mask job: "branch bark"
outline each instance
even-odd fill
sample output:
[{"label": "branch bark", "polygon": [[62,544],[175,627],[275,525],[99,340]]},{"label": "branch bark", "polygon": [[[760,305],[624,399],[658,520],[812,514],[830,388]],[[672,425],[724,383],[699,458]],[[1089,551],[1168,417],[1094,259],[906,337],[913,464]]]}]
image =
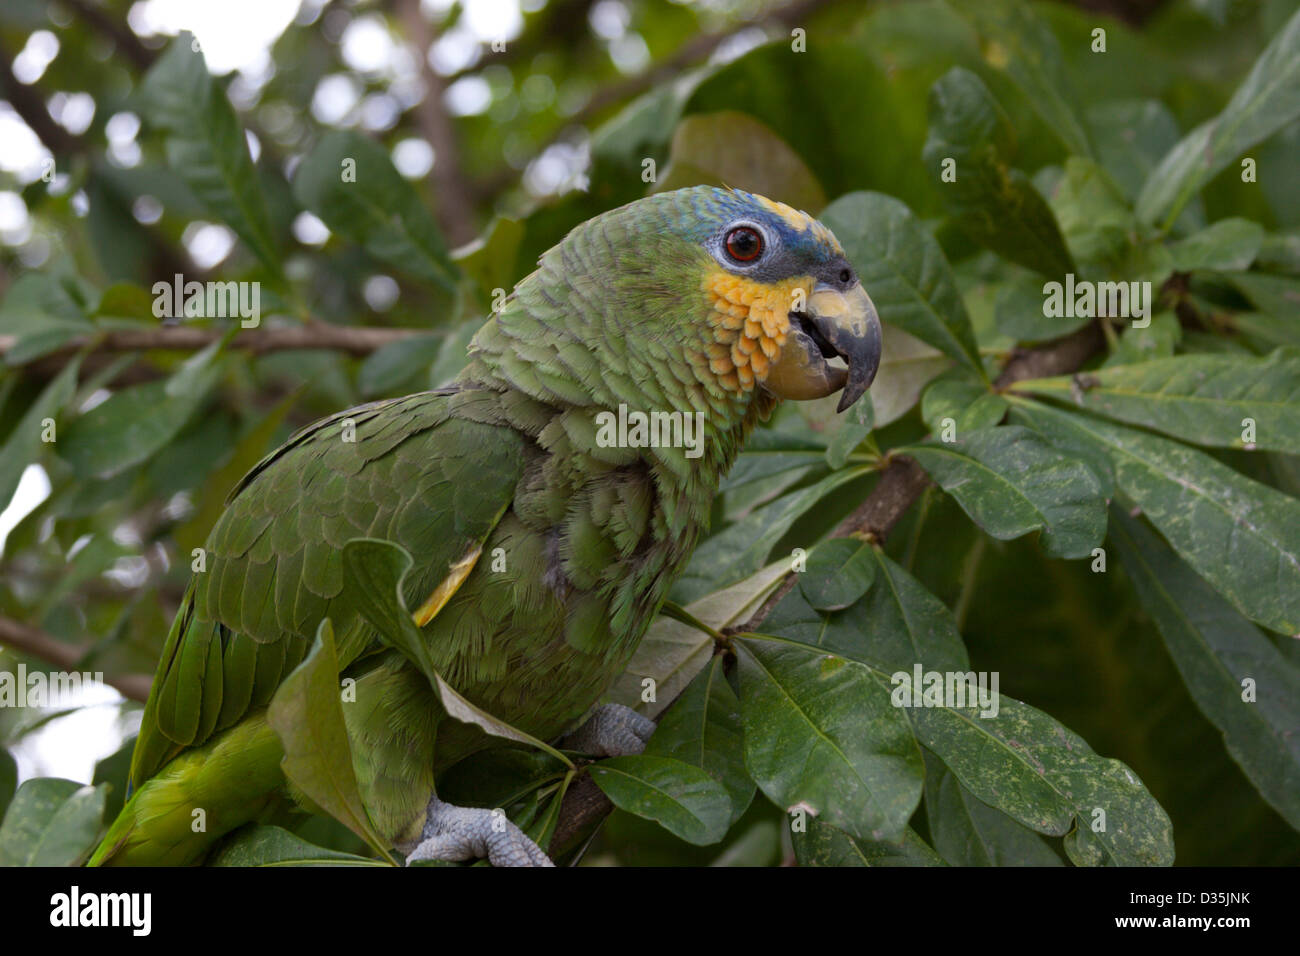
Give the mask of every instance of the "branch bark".
[{"label": "branch bark", "polygon": [[[355,356],[364,356],[386,345],[425,334],[420,330],[399,328],[340,326],[320,321],[312,321],[301,325],[252,329],[239,332],[229,346],[259,355],[277,351],[319,349],[342,351]],[[58,350],[32,362],[54,362],[61,366],[71,354],[89,346],[94,353],[126,352],[152,350],[197,351],[219,339],[224,332],[217,329],[178,326],[146,329],[120,329],[79,338]],[[15,345],[16,339],[12,336],[0,336],[0,357]]]},{"label": "branch bark", "polygon": [[[67,671],[76,670],[90,648],[70,645],[41,630],[21,622],[0,616],[0,644],[39,659]],[[147,701],[151,682],[150,676],[137,674],[105,675],[104,682],[118,690],[126,698],[141,702]]]},{"label": "branch bark", "polygon": [[476,191],[464,173],[457,134],[453,120],[447,112],[443,100],[447,82],[429,64],[427,54],[436,38],[436,31],[421,10],[419,0],[396,0],[396,8],[414,48],[421,75],[427,89],[426,95],[414,108],[415,117],[422,134],[434,149],[434,163],[431,174],[435,190],[436,212],[439,223],[450,244],[458,246],[472,241],[477,236],[475,205]]}]

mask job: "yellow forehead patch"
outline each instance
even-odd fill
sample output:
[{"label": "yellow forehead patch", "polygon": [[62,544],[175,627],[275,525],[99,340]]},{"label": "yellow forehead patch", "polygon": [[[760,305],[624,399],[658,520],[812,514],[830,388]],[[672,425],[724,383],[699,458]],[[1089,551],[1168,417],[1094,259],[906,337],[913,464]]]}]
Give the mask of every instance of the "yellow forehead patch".
[{"label": "yellow forehead patch", "polygon": [[828,243],[838,251],[840,246],[828,229],[817,220],[805,213],[785,204],[755,194],[753,198],[765,209],[782,220],[797,232],[809,232],[818,238]]},{"label": "yellow forehead patch", "polygon": [[812,292],[813,280],[811,276],[790,278],[777,283],[760,283],[719,269],[706,274],[702,286],[710,307],[709,317],[712,328],[712,340],[706,347],[709,368],[726,390],[747,392],[767,377],[771,363],[785,343],[789,327],[789,313],[795,305],[802,306]]}]

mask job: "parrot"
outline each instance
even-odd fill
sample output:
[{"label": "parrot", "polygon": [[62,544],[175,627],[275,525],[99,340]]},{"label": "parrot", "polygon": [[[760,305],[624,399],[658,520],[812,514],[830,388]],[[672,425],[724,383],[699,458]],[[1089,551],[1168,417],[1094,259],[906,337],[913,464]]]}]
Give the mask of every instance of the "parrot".
[{"label": "parrot", "polygon": [[[542,849],[499,813],[442,802],[436,792],[441,773],[495,739],[449,714],[429,679],[354,609],[343,606],[343,546],[358,537],[395,542],[414,559],[402,593],[438,674],[471,704],[541,741],[565,740],[594,757],[640,752],[656,724],[628,707],[598,703],[628,662],[709,523],[713,498],[751,431],[782,399],[811,400],[839,393],[841,414],[868,390],[879,366],[883,336],[877,311],[834,233],[809,214],[755,194],[720,186],[696,186],[652,195],[591,217],[550,248],[474,334],[463,371],[446,387],[358,406],[305,427],[238,481],[205,543],[206,569],[193,575],[163,647],[130,763],[127,800],[89,860],[89,865],[200,865],[223,835],[278,812],[312,808],[283,771],[284,749],[266,714],[275,691],[307,656],[322,620],[330,618],[336,638],[339,679],[356,681],[343,715],[360,793],[378,836],[413,861],[487,859],[491,865],[553,865]],[[602,440],[598,416],[620,412],[692,416],[702,430],[698,441]],[[191,826],[201,807],[206,826]]]}]

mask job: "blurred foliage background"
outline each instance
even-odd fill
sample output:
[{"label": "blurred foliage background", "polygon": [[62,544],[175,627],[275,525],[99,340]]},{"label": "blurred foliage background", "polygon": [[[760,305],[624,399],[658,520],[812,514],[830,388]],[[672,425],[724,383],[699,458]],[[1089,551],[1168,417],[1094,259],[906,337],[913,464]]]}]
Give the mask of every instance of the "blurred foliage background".
[{"label": "blurred foliage background", "polygon": [[[968,314],[981,371],[995,373],[1014,350],[1073,330],[1023,318],[1038,308],[1037,243],[993,241],[963,221],[928,155],[938,122],[932,90],[961,66],[994,98],[1009,136],[980,145],[1046,200],[1080,272],[1155,280],[1166,296],[1150,329],[1111,329],[1097,367],[1197,353],[1249,358],[1300,345],[1300,130],[1295,45],[1278,53],[1291,94],[1247,142],[1259,179],[1244,182],[1235,152],[1161,222],[1142,214],[1149,174],[1189,131],[1220,113],[1300,5],[1296,0],[1202,0],[1012,3],[707,0],[399,0],[188,5],[178,0],[5,0],[0,21],[0,505],[10,501],[0,562],[0,666],[51,661],[105,672],[129,694],[152,669],[199,547],[236,478],[297,427],[361,401],[444,384],[459,370],[466,343],[494,300],[576,223],[649,192],[708,181],[744,187],[814,212],[863,189],[897,197],[944,252]],[[976,669],[1000,671],[1003,693],[1036,706],[1136,773],[1171,817],[1179,864],[1272,864],[1300,862],[1300,838],[1229,755],[1218,726],[1192,696],[1119,561],[1106,574],[985,533],[933,486],[890,535],[885,552],[950,607]],[[104,815],[119,807],[137,702],[108,696],[69,713],[0,709],[0,813],[18,778],[56,772],[106,783]],[[692,847],[649,820],[616,811],[587,858],[612,863],[774,863],[794,858],[780,809],[759,796],[720,846]],[[222,320],[185,321],[206,335],[177,348],[129,333],[157,331],[152,287],[175,276],[260,282],[262,331],[300,330],[304,338],[266,348],[227,343]],[[770,426],[772,447],[797,454],[782,469],[732,482],[715,506],[715,537],[845,465],[828,452],[839,427],[821,407],[785,410]],[[930,429],[921,389],[955,362],[913,329],[890,332],[867,450],[919,441]],[[684,577],[677,598],[692,602],[829,531],[872,488],[866,473],[827,491],[744,563],[717,546]],[[1299,436],[1263,454],[1220,447],[1206,454],[1291,497],[1300,489]],[[388,156],[393,172],[359,206],[334,180],[340,156]],[[1225,219],[1248,221],[1205,253],[1175,244]],[[358,848],[335,824],[313,820],[311,838],[342,849]],[[1300,664],[1294,640],[1261,631],[1289,668]],[[42,445],[29,425],[54,416],[60,441]],[[330,336],[324,326],[378,334]],[[920,813],[916,831],[940,843]],[[780,436],[812,435],[801,450]]]}]

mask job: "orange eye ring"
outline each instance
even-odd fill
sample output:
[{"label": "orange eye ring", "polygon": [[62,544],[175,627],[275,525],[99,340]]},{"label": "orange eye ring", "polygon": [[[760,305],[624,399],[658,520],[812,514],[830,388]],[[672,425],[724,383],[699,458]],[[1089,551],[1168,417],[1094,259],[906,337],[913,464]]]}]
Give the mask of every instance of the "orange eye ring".
[{"label": "orange eye ring", "polygon": [[744,263],[754,261],[762,254],[764,245],[762,235],[756,229],[746,226],[740,226],[730,231],[725,237],[725,247],[728,254],[735,261]]}]

